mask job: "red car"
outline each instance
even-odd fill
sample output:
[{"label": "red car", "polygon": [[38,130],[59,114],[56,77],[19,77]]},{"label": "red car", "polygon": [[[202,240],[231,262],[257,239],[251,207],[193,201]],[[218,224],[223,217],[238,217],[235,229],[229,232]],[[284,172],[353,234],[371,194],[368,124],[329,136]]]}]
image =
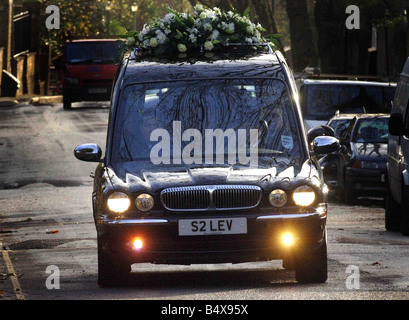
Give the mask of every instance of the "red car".
[{"label": "red car", "polygon": [[62,84],[63,98],[63,105],[64,109],[70,109],[73,102],[84,101],[103,101],[110,100],[111,92],[113,81],[117,71],[120,55],[121,43],[114,39],[86,39],[67,41],[65,45],[64,56],[64,65],[62,66],[64,77]]}]

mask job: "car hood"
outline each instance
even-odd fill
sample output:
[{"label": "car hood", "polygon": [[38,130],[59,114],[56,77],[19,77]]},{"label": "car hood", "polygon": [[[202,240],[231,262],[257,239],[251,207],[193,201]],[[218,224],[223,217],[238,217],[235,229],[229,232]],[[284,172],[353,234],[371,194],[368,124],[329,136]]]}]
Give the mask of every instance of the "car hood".
[{"label": "car hood", "polygon": [[387,144],[385,143],[351,143],[352,151],[356,158],[360,160],[371,160],[373,161],[386,160],[387,154]]},{"label": "car hood", "polygon": [[314,181],[315,185],[320,183],[321,175],[313,161],[308,160],[303,163],[280,163],[270,168],[254,169],[250,168],[244,169],[236,169],[232,166],[209,166],[193,167],[157,168],[141,167],[141,165],[133,162],[125,163],[106,168],[110,180],[114,188],[120,188],[130,192],[136,192],[141,190],[155,193],[159,192],[165,188],[172,187],[226,184],[234,184],[257,185],[264,189],[268,189],[273,185],[284,188],[292,188],[298,184],[307,183],[307,181]]}]

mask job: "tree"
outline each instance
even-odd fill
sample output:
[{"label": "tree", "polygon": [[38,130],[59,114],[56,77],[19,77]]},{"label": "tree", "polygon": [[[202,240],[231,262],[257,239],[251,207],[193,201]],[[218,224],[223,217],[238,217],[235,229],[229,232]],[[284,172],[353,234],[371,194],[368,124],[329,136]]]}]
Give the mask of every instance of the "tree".
[{"label": "tree", "polygon": [[293,61],[293,67],[295,71],[300,71],[309,66],[317,66],[318,62],[318,58],[313,39],[311,26],[307,6],[306,0],[287,0],[286,5],[287,13],[290,23],[291,48]]},{"label": "tree", "polygon": [[[42,6],[41,12],[44,16],[42,20],[46,21],[46,7],[50,5],[55,5],[59,7],[61,15],[61,30],[48,30],[43,24],[41,34],[41,42],[52,46],[55,55],[62,51],[62,47],[65,39],[71,37],[100,37],[110,35],[114,36],[124,34],[129,30],[133,29],[134,14],[130,8],[134,3],[139,5],[137,13],[137,29],[141,29],[144,24],[157,17],[166,14],[167,6],[173,6],[175,9],[183,11],[191,9],[190,3],[186,0],[183,1],[173,0],[166,1],[164,0],[77,0],[41,0]],[[108,2],[110,5],[110,10],[106,10]]]}]

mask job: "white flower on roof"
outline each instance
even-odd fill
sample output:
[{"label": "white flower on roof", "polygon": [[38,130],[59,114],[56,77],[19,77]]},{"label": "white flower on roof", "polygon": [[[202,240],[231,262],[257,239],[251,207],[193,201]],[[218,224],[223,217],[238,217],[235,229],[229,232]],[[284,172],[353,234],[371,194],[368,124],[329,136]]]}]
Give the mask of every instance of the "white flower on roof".
[{"label": "white flower on roof", "polygon": [[144,25],[143,29],[137,34],[133,33],[126,36],[128,46],[138,47],[142,49],[150,49],[162,46],[166,50],[149,50],[146,54],[160,54],[170,51],[176,47],[179,53],[195,52],[204,47],[207,53],[226,45],[230,42],[255,45],[254,44],[265,42],[260,33],[265,31],[260,24],[256,24],[251,21],[248,16],[242,16],[231,11],[227,12],[223,11],[218,8],[206,9],[201,4],[197,4],[194,8],[194,14],[180,13],[169,8],[169,13],[162,18],[156,19],[148,25]]},{"label": "white flower on roof", "polygon": [[210,35],[209,40],[214,41],[212,40],[217,40],[219,36],[220,32],[217,30],[213,30],[212,34]]},{"label": "white flower on roof", "polygon": [[157,47],[158,43],[158,41],[156,37],[152,37],[149,42],[149,45],[152,47]]},{"label": "white flower on roof", "polygon": [[186,52],[187,51],[187,47],[183,44],[178,44],[177,47],[178,51],[182,53]]},{"label": "white flower on roof", "polygon": [[189,36],[189,40],[193,43],[196,43],[197,39],[197,38],[194,34],[190,34]]},{"label": "white flower on roof", "polygon": [[215,18],[215,12],[213,10],[208,9],[204,10],[204,11],[206,15],[206,18],[213,19]]},{"label": "white flower on roof", "polygon": [[194,20],[194,25],[196,28],[200,28],[202,24],[201,20],[202,19],[198,18]]},{"label": "white flower on roof", "polygon": [[197,13],[202,12],[204,9],[202,5],[201,4],[197,4],[194,8],[194,9],[196,12]]},{"label": "white flower on roof", "polygon": [[166,41],[167,37],[161,30],[157,30],[156,32],[157,36],[156,37],[159,44],[164,44]]},{"label": "white flower on roof", "polygon": [[210,41],[206,41],[204,45],[205,50],[207,51],[211,51],[214,47],[213,43]]},{"label": "white flower on roof", "polygon": [[193,27],[194,28],[187,28],[186,30],[191,34],[198,34],[199,30],[198,29]]},{"label": "white flower on roof", "polygon": [[164,18],[163,17],[164,22],[168,24],[175,21],[175,14],[173,13],[169,13],[167,14],[166,14]]},{"label": "white flower on roof", "polygon": [[205,23],[203,26],[204,30],[209,31],[211,31],[213,28],[211,24],[209,23]]}]

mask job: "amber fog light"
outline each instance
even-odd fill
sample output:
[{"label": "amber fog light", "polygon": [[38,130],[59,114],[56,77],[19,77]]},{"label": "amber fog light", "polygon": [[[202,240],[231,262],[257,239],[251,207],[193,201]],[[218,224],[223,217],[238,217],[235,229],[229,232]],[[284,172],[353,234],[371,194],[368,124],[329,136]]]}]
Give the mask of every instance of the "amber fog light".
[{"label": "amber fog light", "polygon": [[294,202],[298,205],[301,206],[308,206],[312,204],[315,200],[315,193],[313,189],[311,187],[307,186],[300,186],[294,190],[293,197]]},{"label": "amber fog light", "polygon": [[143,247],[143,240],[141,238],[137,237],[138,238],[135,238],[133,242],[133,246],[134,250],[141,250]]},{"label": "amber fog light", "polygon": [[271,192],[269,196],[269,200],[272,206],[273,205],[275,207],[282,207],[286,204],[287,200],[287,196],[285,191],[278,189],[276,189]]},{"label": "amber fog light", "polygon": [[136,207],[141,211],[145,212],[150,210],[153,208],[154,204],[154,200],[152,196],[148,194],[141,194],[136,198],[135,203]]},{"label": "amber fog light", "polygon": [[113,192],[108,198],[107,203],[110,210],[116,213],[121,213],[125,211],[129,208],[130,204],[130,202],[129,198],[125,193],[119,192]]},{"label": "amber fog light", "polygon": [[284,234],[283,234],[282,238],[282,242],[284,246],[289,247],[293,245],[294,243],[294,238],[292,234],[290,233],[286,233]]}]

